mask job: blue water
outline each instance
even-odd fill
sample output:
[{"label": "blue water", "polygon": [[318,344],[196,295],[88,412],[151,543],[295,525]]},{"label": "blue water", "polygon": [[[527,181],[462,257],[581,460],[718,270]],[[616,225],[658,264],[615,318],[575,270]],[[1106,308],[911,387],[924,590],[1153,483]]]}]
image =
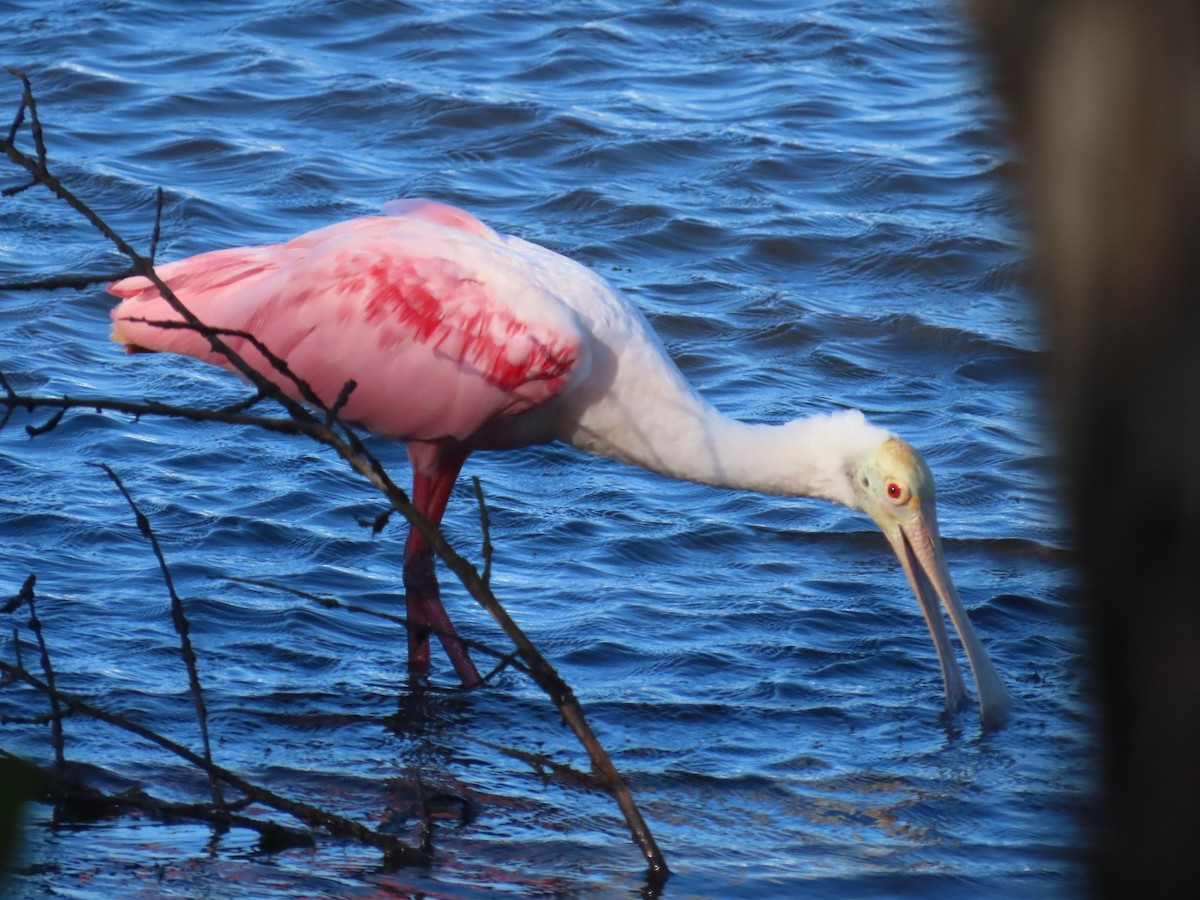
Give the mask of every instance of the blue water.
[{"label": "blue water", "polygon": [[[665,897],[1074,897],[1085,888],[1081,818],[1094,779],[1093,741],[1073,605],[1076,595],[1039,384],[1044,348],[1023,288],[1020,224],[1004,180],[1011,158],[967,28],[942,2],[534,3],[58,2],[0,0],[0,62],[27,70],[37,92],[54,170],[127,238],[145,247],[158,185],[166,194],[160,260],[230,245],[276,241],[407,196],[433,196],[595,267],[643,307],[685,373],[723,410],[758,421],[855,406],[924,450],[938,478],[942,532],[958,589],[1017,702],[1008,727],[982,734],[973,712],[945,719],[935,655],[916,605],[884,541],[866,518],[819,503],[738,494],[673,482],[557,446],[471,459],[489,500],[497,595],[571,685],[632,788],[674,872]],[[487,896],[638,896],[643,864],[610,799],[539,775],[495,748],[501,744],[586,768],[586,760],[536,687],[514,672],[470,695],[407,688],[400,629],[226,577],[248,576],[399,613],[401,523],[374,537],[356,521],[381,512],[382,500],[324,449],[258,431],[79,411],[33,441],[22,428],[48,416],[19,413],[0,435],[0,595],[13,594],[31,571],[61,685],[199,745],[158,568],[125,503],[93,461],[111,464],[150,517],[189,609],[218,762],[274,789],[416,839],[417,823],[406,816],[414,778],[473,804],[474,820],[438,824],[434,867],[383,874],[375,854],[332,841],[274,855],[254,854],[254,835],[129,816],[54,828],[49,807],[34,806],[15,894],[103,897]],[[19,391],[221,404],[244,396],[234,378],[185,360],[123,355],[107,339],[108,296],[97,289],[6,294],[0,303],[0,367]],[[0,202],[0,280],[121,269],[123,261],[71,210],[35,189]],[[204,799],[204,787],[183,762],[95,722],[68,720],[66,752],[111,791],[135,784],[169,799]],[[478,517],[467,478],[452,501],[445,530],[462,553],[480,560]],[[446,577],[447,607],[467,634],[503,645],[492,620]],[[52,757],[47,727],[6,723],[0,748],[47,763]],[[12,686],[0,690],[0,714],[29,717],[45,709],[37,696]],[[371,445],[403,483],[404,448],[378,440]],[[0,80],[0,121],[18,104],[19,84]],[[454,683],[437,654],[434,685]],[[6,622],[0,657],[15,655]]]}]

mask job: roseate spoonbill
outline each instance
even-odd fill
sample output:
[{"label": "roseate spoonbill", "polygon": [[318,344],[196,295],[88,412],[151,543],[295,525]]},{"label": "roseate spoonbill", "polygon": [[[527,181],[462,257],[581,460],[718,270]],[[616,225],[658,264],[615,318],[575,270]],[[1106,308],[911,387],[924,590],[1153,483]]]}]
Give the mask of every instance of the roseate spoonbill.
[{"label": "roseate spoonbill", "polygon": [[[283,244],[213,251],[160,267],[157,273],[205,325],[251,333],[330,405],[352,378],[357,384],[340,413],[345,420],[407,442],[413,473],[412,502],[431,522],[439,524],[456,477],[472,450],[520,447],[558,440],[675,478],[779,495],[823,498],[870,514],[889,540],[921,606],[940,660],[947,708],[958,709],[968,698],[937,599],[945,605],[972,666],[985,725],[1003,721],[1009,697],[970,621],[946,569],[937,525],[933,477],[919,452],[855,411],[841,411],[775,426],[746,424],[720,414],[689,386],[640,312],[590,269],[533,243],[494,231],[466,212],[434,201],[410,200],[386,204],[383,215],[358,218],[313,231]],[[230,368],[196,331],[154,324],[181,320],[146,278],[132,276],[108,288],[123,301],[112,311],[114,340],[133,350],[172,351]],[[419,533],[410,529],[403,568],[410,622],[435,628],[463,684],[474,685],[480,678],[440,602],[431,551]],[[264,376],[295,392],[248,341],[234,337],[226,341]],[[428,627],[409,631],[410,669],[421,674],[429,667]]]}]

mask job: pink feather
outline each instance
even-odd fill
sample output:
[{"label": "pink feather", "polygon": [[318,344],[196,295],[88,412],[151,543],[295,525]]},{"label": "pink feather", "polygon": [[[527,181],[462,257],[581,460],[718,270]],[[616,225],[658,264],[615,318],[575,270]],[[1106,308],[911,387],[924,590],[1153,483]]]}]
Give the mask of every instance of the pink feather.
[{"label": "pink feather", "polygon": [[[579,358],[580,332],[549,297],[527,288],[520,297],[505,296],[506,279],[495,280],[499,236],[472,216],[442,204],[409,201],[388,208],[399,215],[360,218],[311,232],[287,243],[210,252],[157,268],[159,276],[197,317],[210,327],[250,332],[331,405],[349,379],[358,383],[342,415],[380,434],[412,440],[466,439],[498,418],[519,414],[554,397],[565,386]],[[182,321],[145,277],[134,277],[111,284],[109,291],[125,300],[112,311],[115,336],[133,349],[171,351],[228,367],[198,332],[153,324]],[[293,387],[246,341],[234,337],[227,342],[258,371],[295,395]]]}]

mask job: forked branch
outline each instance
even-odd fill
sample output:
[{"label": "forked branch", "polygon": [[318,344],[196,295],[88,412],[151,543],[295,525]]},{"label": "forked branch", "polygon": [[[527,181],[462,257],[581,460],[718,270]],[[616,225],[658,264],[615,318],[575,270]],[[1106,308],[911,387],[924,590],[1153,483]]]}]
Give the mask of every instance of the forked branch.
[{"label": "forked branch", "polygon": [[[149,254],[142,255],[56,177],[50,169],[35,97],[29,80],[22,72],[10,70],[22,82],[22,99],[6,138],[0,145],[9,159],[28,173],[29,181],[4,190],[7,197],[39,184],[74,209],[131,261],[130,272],[147,278],[182,321],[154,325],[192,329],[205,338],[215,354],[220,355],[255,388],[255,395],[247,404],[223,411],[188,408],[152,401],[138,403],[109,399],[23,396],[4,381],[5,423],[15,409],[55,411],[49,420],[30,429],[31,437],[54,428],[69,409],[83,408],[255,425],[279,432],[302,434],[333,449],[351,469],[366,479],[419,531],[431,548],[503,630],[529,674],[554,703],[587,752],[595,773],[614,797],[646,861],[651,885],[663,883],[668,867],[625,782],[592,731],[573,692],[496,599],[486,578],[450,546],[441,533],[415,509],[407,496],[364,445],[357,433],[337,418],[354,387],[348,383],[330,407],[323,403],[313,390],[253,335],[209,327],[187,308],[156,273],[153,261],[160,233],[162,193],[157,193],[155,221]],[[244,342],[267,360],[278,378],[265,377],[231,346],[231,341]],[[245,410],[267,398],[284,408],[286,419],[250,415]],[[31,155],[21,150],[15,143],[26,121],[35,149]],[[213,765],[198,757],[200,765]],[[131,273],[115,273],[114,279]],[[77,700],[71,708],[83,708]],[[223,773],[220,780],[232,783]]]}]

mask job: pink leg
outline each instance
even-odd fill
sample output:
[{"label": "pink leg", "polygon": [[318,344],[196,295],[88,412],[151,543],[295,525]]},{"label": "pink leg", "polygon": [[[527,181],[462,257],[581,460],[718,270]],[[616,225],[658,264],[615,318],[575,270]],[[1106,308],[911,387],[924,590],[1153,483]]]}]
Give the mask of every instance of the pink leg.
[{"label": "pink leg", "polygon": [[[437,629],[443,646],[465,688],[477,686],[482,680],[464,645],[454,637],[455,630],[440,600],[433,551],[423,536],[411,526],[405,551],[404,571],[409,627],[408,637],[410,673],[417,675],[426,674],[430,667],[429,628]],[[440,525],[452,488],[466,458],[466,452],[426,442],[410,441],[408,447],[413,473],[412,501],[418,510],[434,525]]]}]

